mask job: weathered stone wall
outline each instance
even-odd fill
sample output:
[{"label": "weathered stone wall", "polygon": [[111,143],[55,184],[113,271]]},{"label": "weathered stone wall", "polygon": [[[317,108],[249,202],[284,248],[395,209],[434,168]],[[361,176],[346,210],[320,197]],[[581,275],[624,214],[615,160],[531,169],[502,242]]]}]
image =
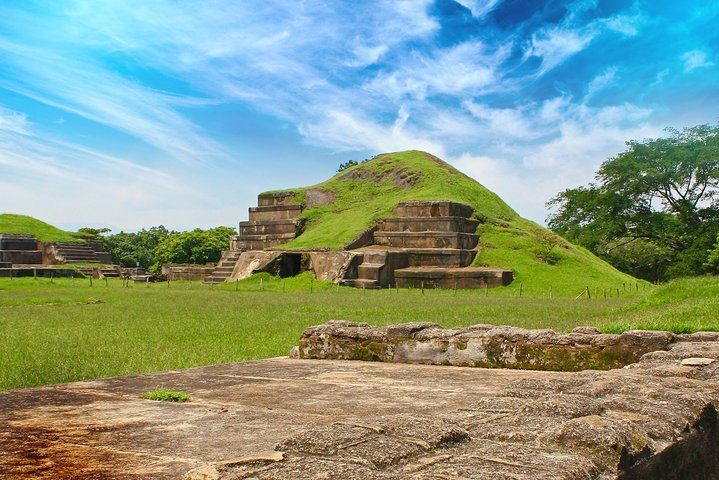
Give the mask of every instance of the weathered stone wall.
[{"label": "weathered stone wall", "polygon": [[509,326],[477,325],[465,328],[445,329],[436,324],[423,322],[394,325],[383,328],[361,323],[342,321],[331,321],[326,324],[306,329],[301,336],[297,355],[301,358],[362,360],[389,362],[561,371],[602,370],[618,368],[634,363],[647,353],[668,350],[670,344],[679,341],[690,341],[707,334],[678,336],[664,331],[628,331],[621,334],[602,334],[590,327],[580,327],[568,334],[559,334],[551,330],[528,330]]},{"label": "weathered stone wall", "polygon": [[161,266],[161,274],[171,281],[186,280],[201,280],[212,273],[215,267],[215,264],[200,265],[192,264],[167,264]]}]

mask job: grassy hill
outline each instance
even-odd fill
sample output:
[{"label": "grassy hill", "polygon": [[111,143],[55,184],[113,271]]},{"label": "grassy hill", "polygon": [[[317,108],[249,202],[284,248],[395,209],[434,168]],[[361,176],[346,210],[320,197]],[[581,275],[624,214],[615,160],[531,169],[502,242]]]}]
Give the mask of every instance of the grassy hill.
[{"label": "grassy hill", "polygon": [[381,219],[393,216],[392,210],[397,203],[404,200],[450,200],[467,204],[475,208],[475,217],[482,222],[478,229],[481,250],[473,265],[507,268],[514,271],[516,280],[510,288],[519,288],[520,282],[526,291],[546,291],[551,287],[558,293],[580,292],[588,285],[593,293],[594,288],[626,288],[628,284],[636,285],[636,279],[620,272],[582,248],[573,245],[534,223],[522,218],[494,193],[440,159],[419,150],[383,154],[339,173],[327,181],[314,186],[286,190],[296,194],[294,202],[306,204],[302,215],[306,220],[305,233],[282,247],[302,249],[330,248],[339,249]]},{"label": "grassy hill", "polygon": [[83,242],[82,234],[74,232],[68,232],[29,216],[13,214],[0,214],[0,233],[27,234],[33,234],[37,240],[45,242]]}]

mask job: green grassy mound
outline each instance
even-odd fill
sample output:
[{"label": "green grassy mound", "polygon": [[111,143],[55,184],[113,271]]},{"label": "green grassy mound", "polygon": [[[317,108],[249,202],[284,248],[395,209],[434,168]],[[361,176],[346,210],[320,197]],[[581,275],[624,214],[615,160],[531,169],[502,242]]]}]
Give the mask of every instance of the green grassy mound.
[{"label": "green grassy mound", "polygon": [[[510,288],[518,288],[521,283],[525,291],[546,291],[550,288],[567,293],[580,292],[585,288],[614,288],[637,282],[634,278],[620,272],[587,251],[575,246],[536,224],[521,217],[498,196],[440,159],[424,152],[408,151],[381,155],[339,173],[329,180],[314,186],[286,190],[295,193],[295,202],[306,205],[302,215],[306,220],[306,228],[303,234],[281,248],[312,249],[323,248],[340,249],[382,218],[394,216],[392,210],[397,203],[404,200],[449,200],[471,205],[475,210],[474,214],[482,223],[478,228],[481,249],[474,265],[512,269],[516,280]],[[317,198],[324,199],[324,203],[317,203]]]},{"label": "green grassy mound", "polygon": [[74,232],[68,232],[29,216],[13,214],[0,214],[0,233],[21,234],[33,234],[37,240],[45,242],[83,242],[82,234]]}]

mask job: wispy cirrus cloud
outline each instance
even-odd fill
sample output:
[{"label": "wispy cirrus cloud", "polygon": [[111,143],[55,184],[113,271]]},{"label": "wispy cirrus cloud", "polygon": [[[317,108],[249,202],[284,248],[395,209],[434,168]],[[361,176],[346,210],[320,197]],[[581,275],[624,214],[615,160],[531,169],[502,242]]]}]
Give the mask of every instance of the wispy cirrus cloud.
[{"label": "wispy cirrus cloud", "polygon": [[595,18],[590,21],[582,21],[585,13],[596,7],[596,2],[589,1],[577,1],[569,5],[567,14],[562,21],[557,24],[544,27],[533,33],[524,54],[525,60],[535,56],[541,59],[541,65],[536,75],[542,75],[557,67],[576,54],[584,50],[600,35],[607,32],[612,32],[627,36],[636,36],[639,32],[639,27],[644,23],[645,19],[641,13],[619,13],[610,17]]},{"label": "wispy cirrus cloud", "polygon": [[198,128],[175,109],[175,98],[171,95],[151,89],[112,73],[90,61],[83,61],[0,39],[0,47],[4,60],[0,68],[0,87],[4,88],[40,102],[130,134],[184,162],[191,162],[222,154],[220,146],[200,133]]},{"label": "wispy cirrus cloud", "polygon": [[[521,9],[500,0],[460,0],[458,5],[427,0],[347,2],[316,0],[299,2],[214,0],[200,4],[187,0],[78,1],[40,6],[0,5],[0,89],[49,108],[54,117],[38,121],[31,109],[0,112],[0,131],[8,148],[2,167],[19,176],[23,154],[36,169],[83,174],[90,170],[73,166],[100,165],[94,178],[119,169],[128,204],[136,205],[133,198],[157,198],[134,187],[151,177],[164,185],[191,185],[195,195],[204,184],[216,195],[225,194],[216,185],[234,177],[238,186],[255,178],[276,179],[276,171],[262,170],[262,163],[288,166],[296,148],[328,155],[334,162],[336,152],[375,153],[413,148],[427,150],[449,159],[498,190],[538,220],[544,201],[570,182],[583,181],[607,155],[620,151],[625,140],[654,132],[653,115],[661,109],[667,83],[679,91],[676,70],[683,68],[695,78],[706,73],[714,60],[705,52],[716,40],[706,33],[700,46],[668,28],[660,7],[609,5],[594,1],[536,3]],[[72,130],[78,116],[115,139],[114,149],[105,149]],[[286,161],[257,153],[288,141]],[[675,40],[657,41],[646,30],[657,28]],[[655,66],[641,63],[649,53],[660,59]],[[518,189],[493,185],[502,181],[521,183]],[[241,143],[254,136],[261,138],[252,149]],[[68,131],[65,145],[53,134]],[[223,203],[237,202],[234,196],[216,198]],[[712,21],[707,19],[692,18],[693,26]],[[69,120],[61,129],[56,121],[60,116]]]},{"label": "wispy cirrus cloud", "polygon": [[695,49],[684,53],[680,57],[683,63],[683,68],[685,73],[701,68],[714,66],[715,64],[713,61],[709,60],[708,55],[702,50]]}]

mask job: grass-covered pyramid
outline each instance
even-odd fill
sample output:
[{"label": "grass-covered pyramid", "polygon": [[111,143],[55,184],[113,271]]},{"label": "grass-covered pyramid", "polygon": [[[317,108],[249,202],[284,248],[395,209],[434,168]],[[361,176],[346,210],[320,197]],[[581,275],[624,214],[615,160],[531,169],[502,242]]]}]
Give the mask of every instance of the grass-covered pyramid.
[{"label": "grass-covered pyramid", "polygon": [[618,271],[584,249],[573,245],[538,225],[521,217],[498,196],[437,157],[419,150],[382,154],[341,172],[325,182],[313,186],[286,190],[295,194],[293,202],[306,205],[302,215],[306,221],[304,233],[281,248],[292,249],[340,249],[374,224],[385,218],[393,216],[393,208],[398,202],[408,200],[449,200],[470,205],[475,209],[474,216],[482,222],[476,231],[480,236],[480,251],[473,265],[511,269],[515,273],[514,289],[522,282],[524,290],[545,291],[551,286],[558,293],[580,292],[584,287],[613,288],[635,285],[635,279]]},{"label": "grass-covered pyramid", "polygon": [[83,235],[76,232],[70,232],[62,230],[52,225],[30,216],[6,213],[0,215],[0,234],[28,234],[32,235],[38,240],[44,242],[84,242]]}]

